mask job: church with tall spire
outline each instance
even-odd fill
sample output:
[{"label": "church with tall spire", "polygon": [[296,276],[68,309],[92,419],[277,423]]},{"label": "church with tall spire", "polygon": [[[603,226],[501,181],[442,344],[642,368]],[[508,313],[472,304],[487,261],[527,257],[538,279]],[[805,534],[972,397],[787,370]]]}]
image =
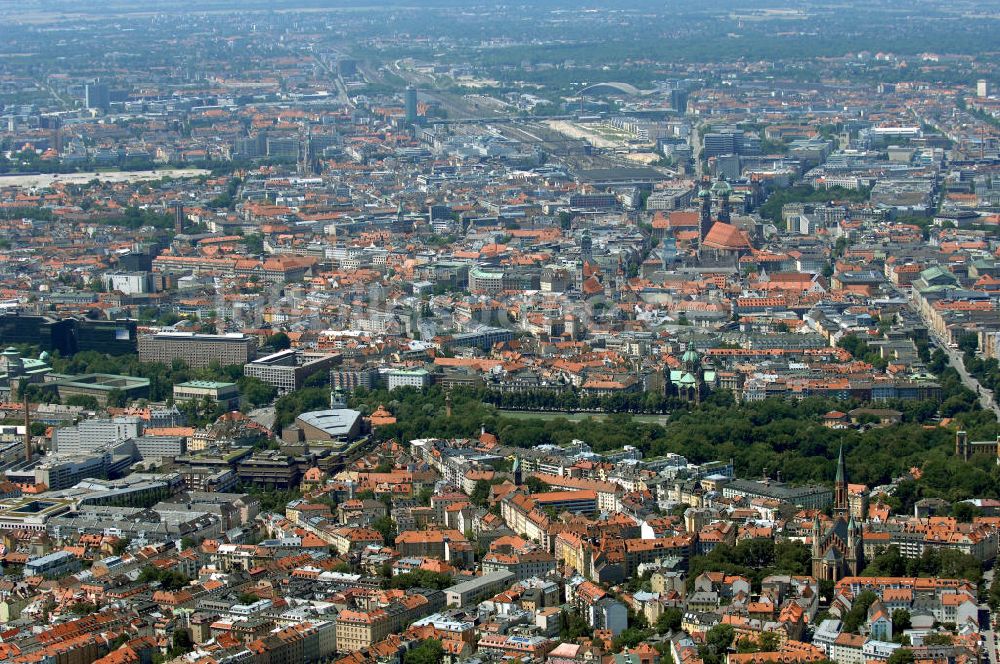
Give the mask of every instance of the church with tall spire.
[{"label": "church with tall spire", "polygon": [[864,539],[862,526],[854,517],[850,510],[846,467],[842,445],[838,457],[834,489],[833,522],[825,528],[820,524],[819,511],[815,514],[812,527],[812,575],[819,580],[827,580],[835,582],[846,576],[858,576],[864,568]]}]

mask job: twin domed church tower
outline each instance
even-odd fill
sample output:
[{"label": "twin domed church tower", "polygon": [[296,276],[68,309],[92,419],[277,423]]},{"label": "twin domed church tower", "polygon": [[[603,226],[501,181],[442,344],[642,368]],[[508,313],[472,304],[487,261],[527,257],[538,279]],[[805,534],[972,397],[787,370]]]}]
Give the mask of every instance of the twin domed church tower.
[{"label": "twin domed church tower", "polygon": [[700,201],[700,210],[699,239],[701,243],[705,241],[714,224],[712,217],[712,201],[713,197],[717,198],[721,204],[716,221],[726,224],[731,224],[731,207],[730,198],[733,191],[731,186],[725,179],[717,181],[710,185],[706,180],[702,182],[698,194]]},{"label": "twin domed church tower", "polygon": [[714,366],[709,359],[702,359],[692,344],[688,344],[681,358],[680,367],[670,370],[669,375],[670,385],[680,399],[694,403],[700,402],[717,385],[717,374]]}]

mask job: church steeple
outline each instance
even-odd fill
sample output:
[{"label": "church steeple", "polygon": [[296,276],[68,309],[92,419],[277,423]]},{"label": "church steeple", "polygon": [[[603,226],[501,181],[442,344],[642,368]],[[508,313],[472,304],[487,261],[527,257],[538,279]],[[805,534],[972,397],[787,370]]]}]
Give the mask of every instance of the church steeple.
[{"label": "church steeple", "polygon": [[814,513],[814,517],[812,527],[812,555],[814,559],[818,559],[821,555],[821,529],[819,517],[819,509]]},{"label": "church steeple", "polygon": [[845,561],[848,573],[855,576],[861,573],[864,567],[864,548],[863,531],[860,523],[854,519],[853,513],[847,523],[847,543]]},{"label": "church steeple", "polygon": [[835,515],[846,515],[849,511],[847,484],[847,477],[842,444],[839,451],[834,490],[834,504],[833,511]]},{"label": "church steeple", "polygon": [[838,454],[833,506],[834,520],[833,525],[822,538],[818,546],[816,538],[819,531],[818,518],[813,524],[814,538],[812,556],[812,564],[813,576],[835,582],[845,576],[857,576],[864,567],[864,534],[859,520],[851,513],[848,496],[848,479],[842,445]]},{"label": "church steeple", "polygon": [[699,191],[698,195],[701,200],[700,216],[699,221],[699,249],[701,243],[703,243],[712,225],[711,211],[712,207],[711,192],[707,181],[703,181],[701,190]]},{"label": "church steeple", "polygon": [[581,256],[584,261],[588,261],[593,259],[593,249],[592,238],[589,230],[585,229],[581,236],[580,244]]},{"label": "church steeple", "polygon": [[720,200],[720,208],[718,216],[719,221],[727,224],[731,223],[731,214],[730,197],[732,193],[732,188],[727,181],[723,177],[712,186],[712,193]]},{"label": "church steeple", "polygon": [[685,345],[685,351],[682,356],[682,365],[684,370],[693,374],[698,371],[700,359],[699,355],[693,344],[689,343]]}]

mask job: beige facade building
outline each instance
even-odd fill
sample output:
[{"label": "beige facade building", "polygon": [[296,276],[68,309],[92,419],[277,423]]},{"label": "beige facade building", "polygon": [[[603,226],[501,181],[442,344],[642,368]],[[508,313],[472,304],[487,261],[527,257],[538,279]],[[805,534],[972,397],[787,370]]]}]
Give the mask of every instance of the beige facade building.
[{"label": "beige facade building", "polygon": [[205,368],[216,362],[223,366],[236,365],[244,365],[255,357],[257,344],[253,337],[242,334],[211,335],[188,333],[160,332],[162,333],[139,335],[139,359],[144,362],[159,362],[170,365],[174,359],[180,359],[193,368]]}]

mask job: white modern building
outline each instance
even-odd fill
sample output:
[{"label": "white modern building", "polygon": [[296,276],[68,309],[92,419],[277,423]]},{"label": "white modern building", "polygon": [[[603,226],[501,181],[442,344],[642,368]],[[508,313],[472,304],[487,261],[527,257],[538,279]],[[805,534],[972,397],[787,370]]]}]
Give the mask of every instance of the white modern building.
[{"label": "white modern building", "polygon": [[141,421],[139,417],[126,416],[111,418],[101,418],[85,420],[74,426],[56,428],[53,434],[52,438],[54,451],[61,453],[73,453],[88,452],[107,445],[138,437],[141,432]]},{"label": "white modern building", "polygon": [[389,371],[386,376],[387,387],[389,391],[402,387],[410,386],[419,389],[429,386],[431,383],[431,376],[429,372],[423,369],[407,370],[395,369]]}]

